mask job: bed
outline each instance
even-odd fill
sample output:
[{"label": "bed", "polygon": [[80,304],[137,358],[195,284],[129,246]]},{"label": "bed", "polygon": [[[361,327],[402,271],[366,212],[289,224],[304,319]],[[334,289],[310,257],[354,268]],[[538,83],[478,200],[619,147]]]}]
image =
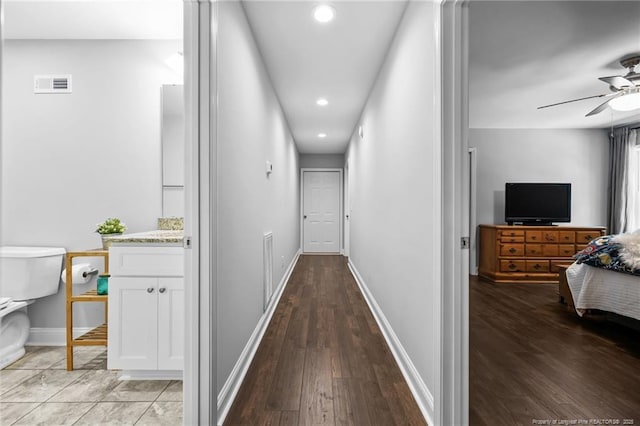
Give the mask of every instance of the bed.
[{"label": "bed", "polygon": [[610,312],[640,321],[640,230],[633,233],[604,236],[591,241],[586,248],[574,256],[576,262],[560,271],[560,299],[567,304],[569,309],[574,310],[579,316],[596,311]]}]

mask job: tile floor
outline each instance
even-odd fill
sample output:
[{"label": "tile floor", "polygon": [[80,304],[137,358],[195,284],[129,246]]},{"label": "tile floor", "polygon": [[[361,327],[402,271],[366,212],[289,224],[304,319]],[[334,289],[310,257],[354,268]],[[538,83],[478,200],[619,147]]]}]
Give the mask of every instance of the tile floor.
[{"label": "tile floor", "polygon": [[0,425],[45,425],[49,426],[68,425],[168,425],[175,426],[182,425],[182,381],[157,380],[149,381],[119,381],[117,371],[106,370],[106,347],[75,347],[74,371],[66,371],[66,347],[27,347],[27,354],[21,359],[0,371]]}]

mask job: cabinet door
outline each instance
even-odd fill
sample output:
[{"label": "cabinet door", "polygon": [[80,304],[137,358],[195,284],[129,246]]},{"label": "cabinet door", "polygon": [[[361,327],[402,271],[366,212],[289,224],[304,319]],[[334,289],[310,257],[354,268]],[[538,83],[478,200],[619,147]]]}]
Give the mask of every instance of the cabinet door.
[{"label": "cabinet door", "polygon": [[184,278],[159,278],[158,289],[158,369],[163,370],[182,370],[184,362],[184,318],[185,314],[184,303]]},{"label": "cabinet door", "polygon": [[147,277],[111,277],[109,284],[109,291],[108,308],[109,314],[108,337],[108,369],[157,369],[157,319],[158,315],[157,296],[158,279]]}]

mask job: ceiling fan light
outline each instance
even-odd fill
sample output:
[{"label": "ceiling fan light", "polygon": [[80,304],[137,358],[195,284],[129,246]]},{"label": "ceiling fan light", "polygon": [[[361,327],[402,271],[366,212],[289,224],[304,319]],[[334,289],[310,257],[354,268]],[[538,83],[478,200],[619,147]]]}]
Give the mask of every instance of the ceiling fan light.
[{"label": "ceiling fan light", "polygon": [[640,92],[636,92],[623,95],[613,99],[609,102],[609,106],[614,110],[619,111],[631,111],[636,109],[640,109]]}]

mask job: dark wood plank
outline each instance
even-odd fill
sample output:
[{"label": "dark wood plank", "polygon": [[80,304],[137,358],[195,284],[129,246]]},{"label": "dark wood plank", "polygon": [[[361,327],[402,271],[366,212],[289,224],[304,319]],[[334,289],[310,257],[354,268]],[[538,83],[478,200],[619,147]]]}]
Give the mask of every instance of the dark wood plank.
[{"label": "dark wood plank", "polygon": [[535,420],[565,420],[616,419],[622,424],[622,419],[633,419],[637,425],[640,421],[640,382],[637,378],[640,371],[640,331],[600,319],[579,318],[559,302],[558,284],[493,284],[470,277],[470,425],[530,425]]},{"label": "dark wood plank", "polygon": [[305,363],[302,395],[300,405],[299,424],[323,424],[330,425],[334,424],[334,417],[333,394],[331,363],[330,353],[329,349],[308,349]]}]

